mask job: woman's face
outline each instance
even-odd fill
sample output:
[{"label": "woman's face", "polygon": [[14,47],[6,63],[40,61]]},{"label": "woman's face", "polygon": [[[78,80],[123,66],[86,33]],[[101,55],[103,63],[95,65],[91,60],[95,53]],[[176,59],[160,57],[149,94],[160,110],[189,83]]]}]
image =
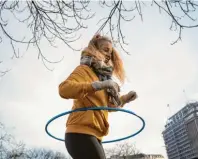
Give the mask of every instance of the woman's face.
[{"label": "woman's face", "polygon": [[111,62],[112,54],[112,44],[108,41],[103,40],[99,42],[98,45],[100,52],[104,55],[105,59],[105,61],[103,62],[108,63],[110,60]]}]

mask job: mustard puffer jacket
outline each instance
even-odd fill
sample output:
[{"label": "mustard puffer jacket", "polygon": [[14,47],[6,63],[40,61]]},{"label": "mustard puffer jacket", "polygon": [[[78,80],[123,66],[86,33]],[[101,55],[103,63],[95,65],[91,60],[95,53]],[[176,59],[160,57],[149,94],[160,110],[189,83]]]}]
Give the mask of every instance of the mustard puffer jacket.
[{"label": "mustard puffer jacket", "polygon": [[[91,84],[95,81],[99,81],[98,77],[90,67],[86,65],[78,65],[65,81],[62,82],[59,86],[59,93],[62,98],[67,99],[74,99],[73,105],[72,109],[74,109],[86,107],[93,107],[108,106],[108,96],[105,90],[95,91]],[[108,133],[109,129],[108,116],[108,112],[107,110],[103,110],[99,111],[87,110],[89,111],[83,111],[72,113],[69,116],[66,123],[66,133],[79,133],[92,135],[99,139],[100,140],[102,140],[102,137],[106,136]],[[122,96],[121,99],[122,101]]]}]

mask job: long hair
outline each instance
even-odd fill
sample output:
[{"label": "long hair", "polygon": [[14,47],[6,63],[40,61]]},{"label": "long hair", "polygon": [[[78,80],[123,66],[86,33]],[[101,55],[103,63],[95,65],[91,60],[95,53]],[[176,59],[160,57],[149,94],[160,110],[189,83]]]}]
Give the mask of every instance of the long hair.
[{"label": "long hair", "polygon": [[119,79],[121,83],[124,83],[125,75],[125,73],[123,63],[117,51],[113,48],[112,55],[112,60],[114,67],[114,72],[113,72],[118,79]]},{"label": "long hair", "polygon": [[[114,47],[112,50],[112,58],[111,58],[114,68],[113,74],[119,79],[121,83],[124,83],[125,75],[124,67],[123,64],[122,60],[119,55],[119,54],[115,49]],[[98,35],[99,34],[95,35],[89,43],[88,49],[89,51],[90,49],[89,54],[91,54],[95,57],[99,59],[101,59],[101,53],[99,53],[99,49],[98,45],[100,41],[104,40],[109,42],[112,43],[112,41],[108,38],[109,37]],[[97,49],[97,51],[93,51],[96,49]]]}]

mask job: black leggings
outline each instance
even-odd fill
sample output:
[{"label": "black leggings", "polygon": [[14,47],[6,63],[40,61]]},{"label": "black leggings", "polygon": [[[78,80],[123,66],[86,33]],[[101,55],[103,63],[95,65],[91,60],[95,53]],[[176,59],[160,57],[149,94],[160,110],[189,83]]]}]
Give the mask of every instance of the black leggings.
[{"label": "black leggings", "polygon": [[66,133],[65,138],[65,145],[67,149],[68,152],[73,159],[106,159],[105,154],[103,147],[101,143],[96,137],[89,135],[85,134],[73,133]]}]

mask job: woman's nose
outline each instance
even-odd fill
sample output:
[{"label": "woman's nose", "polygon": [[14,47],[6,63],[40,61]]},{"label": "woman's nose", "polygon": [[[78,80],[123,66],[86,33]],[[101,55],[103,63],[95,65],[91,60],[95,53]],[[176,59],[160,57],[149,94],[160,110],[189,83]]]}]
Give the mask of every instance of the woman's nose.
[{"label": "woman's nose", "polygon": [[105,63],[107,63],[110,59],[111,57],[107,55],[105,57]]}]

